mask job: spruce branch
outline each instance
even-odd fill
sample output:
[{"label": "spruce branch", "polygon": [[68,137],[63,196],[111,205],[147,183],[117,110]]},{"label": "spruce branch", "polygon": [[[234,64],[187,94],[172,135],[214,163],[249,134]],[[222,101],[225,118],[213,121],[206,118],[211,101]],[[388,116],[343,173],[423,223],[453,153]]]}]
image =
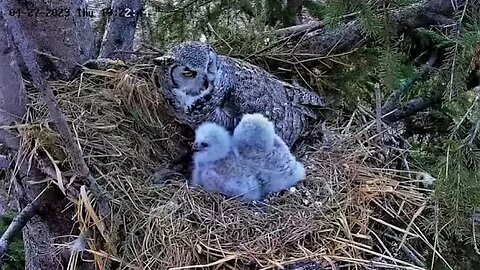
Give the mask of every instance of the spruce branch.
[{"label": "spruce branch", "polygon": [[[370,36],[366,36],[362,29],[362,25],[359,19],[355,19],[344,24],[334,29],[315,32],[300,41],[295,47],[291,54],[283,56],[282,63],[291,63],[293,64],[310,62],[309,64],[315,64],[317,59],[322,56],[329,56],[350,51],[369,42],[373,38]],[[385,17],[392,35],[400,35],[421,27],[425,27],[448,24],[452,23],[451,17],[453,12],[459,8],[464,6],[465,0],[459,1],[457,7],[451,5],[451,0],[428,0],[421,3],[416,3],[409,6],[385,12]]]}]

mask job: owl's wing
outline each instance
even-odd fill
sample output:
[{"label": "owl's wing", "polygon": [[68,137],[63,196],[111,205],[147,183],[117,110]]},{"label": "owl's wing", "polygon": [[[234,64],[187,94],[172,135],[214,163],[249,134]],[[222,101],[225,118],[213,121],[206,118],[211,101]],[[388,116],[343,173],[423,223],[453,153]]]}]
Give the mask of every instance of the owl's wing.
[{"label": "owl's wing", "polygon": [[300,86],[294,86],[280,80],[266,71],[258,67],[241,60],[234,59],[229,61],[234,68],[236,79],[235,86],[235,90],[231,97],[237,112],[237,118],[240,118],[243,114],[252,113],[261,113],[275,123],[275,131],[285,142],[289,146],[293,145],[300,135],[305,129],[310,119],[316,119],[316,114],[311,108],[322,107],[325,105],[324,99],[315,93],[308,90]]},{"label": "owl's wing", "polygon": [[288,101],[289,100],[294,104],[305,114],[312,118],[316,118],[316,114],[312,110],[312,109],[325,107],[325,99],[316,93],[308,90],[304,88],[299,85],[292,85],[282,81],[279,81],[285,89]]}]

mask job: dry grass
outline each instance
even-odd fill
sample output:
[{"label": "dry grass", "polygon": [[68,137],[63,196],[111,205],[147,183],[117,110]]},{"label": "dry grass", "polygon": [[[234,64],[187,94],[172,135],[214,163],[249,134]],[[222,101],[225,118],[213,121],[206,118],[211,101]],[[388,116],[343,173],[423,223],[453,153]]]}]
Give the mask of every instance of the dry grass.
[{"label": "dry grass", "polygon": [[[106,258],[121,262],[122,268],[147,269],[193,269],[200,266],[211,269],[269,269],[304,259],[318,260],[326,266],[342,264],[352,269],[361,269],[373,264],[379,267],[394,266],[400,269],[422,269],[401,252],[406,246],[411,251],[416,251],[407,243],[412,239],[426,242],[414,220],[425,208],[430,195],[428,191],[422,190],[402,172],[373,168],[370,161],[377,151],[374,146],[367,147],[362,138],[362,127],[343,129],[334,138],[330,151],[322,150],[319,142],[300,145],[296,151],[307,167],[309,177],[292,192],[285,192],[260,203],[249,205],[189,187],[185,178],[179,174],[163,184],[154,184],[151,177],[156,170],[167,167],[175,156],[189,145],[183,130],[167,112],[166,106],[156,90],[152,78],[140,76],[142,68],[138,66],[124,71],[86,72],[72,83],[52,82],[62,109],[67,116],[92,172],[115,199],[113,221],[121,235],[116,254],[111,254],[93,243],[88,244],[99,265]],[[72,176],[68,156],[48,121],[46,108],[38,94],[33,93],[29,95],[28,124],[21,129],[25,145],[39,154],[50,153],[64,177]],[[81,213],[76,217],[81,231],[88,230],[90,226]],[[392,248],[392,242],[400,244],[398,250]]]}]

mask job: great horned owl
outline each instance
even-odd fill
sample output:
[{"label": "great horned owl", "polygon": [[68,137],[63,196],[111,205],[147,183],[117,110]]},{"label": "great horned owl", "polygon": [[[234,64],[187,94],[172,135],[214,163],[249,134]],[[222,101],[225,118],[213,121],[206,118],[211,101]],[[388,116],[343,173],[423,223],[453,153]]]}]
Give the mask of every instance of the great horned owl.
[{"label": "great horned owl", "polygon": [[277,134],[291,147],[308,125],[309,120],[316,119],[316,113],[311,109],[325,106],[324,98],[298,85],[292,85],[282,81],[263,69],[242,60],[220,55],[206,42],[192,41],[176,45],[165,55],[155,59],[154,63],[160,67],[161,73],[159,77],[163,92],[167,100],[171,103],[178,118],[194,129],[200,124],[206,121],[217,123],[232,131],[242,116],[249,113],[260,113],[266,116],[274,122]]},{"label": "great horned owl", "polygon": [[255,173],[247,167],[241,164],[239,159],[232,153],[231,137],[227,130],[223,127],[214,123],[207,122],[202,124],[196,129],[195,140],[193,148],[195,152],[193,157],[194,161],[194,168],[192,178],[192,185],[199,186],[210,192],[218,192],[230,197],[238,197],[245,201],[252,201],[262,199],[263,193],[263,189]]},{"label": "great horned owl", "polygon": [[245,114],[233,132],[233,142],[234,151],[247,166],[259,172],[259,178],[262,179],[262,184],[266,194],[277,192],[290,188],[305,178],[305,168],[291,153],[289,148],[279,136],[275,134],[274,125],[266,118],[260,114]]}]

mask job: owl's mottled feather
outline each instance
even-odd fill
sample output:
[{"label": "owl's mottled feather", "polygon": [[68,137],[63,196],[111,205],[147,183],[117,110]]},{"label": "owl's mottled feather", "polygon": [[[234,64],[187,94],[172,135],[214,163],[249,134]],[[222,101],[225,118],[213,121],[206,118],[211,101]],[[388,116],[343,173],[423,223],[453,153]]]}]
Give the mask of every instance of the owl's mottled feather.
[{"label": "owl's mottled feather", "polygon": [[[178,118],[193,128],[206,121],[211,121],[219,124],[232,131],[244,114],[253,113],[261,113],[274,122],[275,130],[288,146],[292,145],[306,129],[310,120],[316,119],[316,113],[311,109],[325,106],[324,98],[298,85],[292,85],[280,80],[260,67],[251,64],[245,61],[225,56],[218,55],[207,43],[197,42],[185,42],[176,46],[165,56],[171,59],[171,64],[164,67],[161,78],[165,96],[170,100]],[[179,75],[178,69],[196,70],[197,79],[185,78]]]},{"label": "owl's mottled feather", "polygon": [[262,180],[263,187],[266,194],[277,192],[290,188],[305,178],[305,170],[304,165],[297,161],[284,141],[275,133],[273,124],[266,118],[260,114],[247,114],[242,117],[240,122],[235,129],[233,135],[233,146],[235,152],[247,166],[259,172],[260,179]]}]

